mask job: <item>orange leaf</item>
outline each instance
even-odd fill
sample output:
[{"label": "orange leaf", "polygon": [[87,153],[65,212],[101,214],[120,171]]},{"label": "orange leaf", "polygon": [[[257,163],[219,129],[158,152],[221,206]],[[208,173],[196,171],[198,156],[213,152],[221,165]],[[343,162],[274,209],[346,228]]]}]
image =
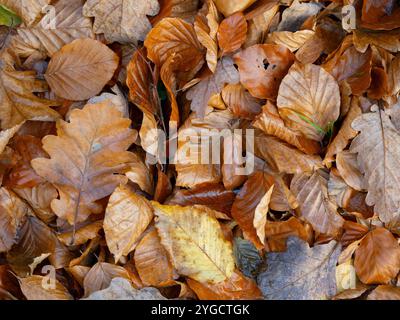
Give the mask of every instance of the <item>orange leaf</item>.
[{"label": "orange leaf", "polygon": [[237,12],[222,21],[219,27],[217,36],[220,49],[222,50],[221,55],[222,56],[232,53],[239,49],[246,40],[247,32],[247,23],[245,18],[242,12]]}]

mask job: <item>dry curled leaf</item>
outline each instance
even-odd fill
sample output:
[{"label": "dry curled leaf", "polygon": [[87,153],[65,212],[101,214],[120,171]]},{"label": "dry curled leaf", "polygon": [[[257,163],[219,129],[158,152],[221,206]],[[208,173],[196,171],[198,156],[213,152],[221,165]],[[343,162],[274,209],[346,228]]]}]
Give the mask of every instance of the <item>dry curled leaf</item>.
[{"label": "dry curled leaf", "polygon": [[200,207],[186,207],[163,205],[153,202],[156,217],[157,215],[156,225],[162,244],[170,255],[173,264],[179,274],[187,276],[200,282],[218,283],[230,278],[234,270],[234,261],[231,243],[224,238],[220,225],[214,216]]},{"label": "dry curled leaf", "polygon": [[45,92],[48,88],[44,81],[36,79],[36,71],[20,71],[17,58],[12,51],[7,49],[1,52],[0,59],[0,100],[1,104],[0,113],[1,127],[6,130],[19,124],[26,120],[38,119],[45,120],[53,120],[61,117],[58,113],[49,107],[58,105],[60,103],[39,97],[34,92]]},{"label": "dry curled leaf", "polygon": [[119,174],[126,170],[129,162],[133,161],[131,154],[125,150],[135,141],[135,133],[129,128],[130,120],[121,117],[121,113],[106,103],[88,105],[82,110],[74,110],[71,114],[69,123],[62,121],[58,122],[57,136],[50,135],[43,138],[43,148],[50,155],[50,159],[40,158],[32,160],[32,166],[38,174],[56,186],[60,193],[60,198],[52,201],[51,206],[55,213],[72,224],[83,221],[92,213],[98,213],[102,211],[102,206],[95,201],[111,194],[115,188],[127,178]]},{"label": "dry curled leaf", "polygon": [[99,93],[102,89],[112,77],[118,66],[119,60],[118,56],[110,49],[101,42],[86,38],[88,39],[78,39],[64,46],[52,56],[46,72],[45,77],[51,88],[57,95],[65,99],[72,100],[85,100]]},{"label": "dry curled leaf", "polygon": [[120,185],[122,186],[117,187],[110,197],[106,210],[103,226],[108,247],[115,257],[115,261],[118,262],[122,256],[127,256],[135,247],[140,236],[145,230],[153,218],[153,211],[149,202],[143,197],[135,193],[127,186]]}]

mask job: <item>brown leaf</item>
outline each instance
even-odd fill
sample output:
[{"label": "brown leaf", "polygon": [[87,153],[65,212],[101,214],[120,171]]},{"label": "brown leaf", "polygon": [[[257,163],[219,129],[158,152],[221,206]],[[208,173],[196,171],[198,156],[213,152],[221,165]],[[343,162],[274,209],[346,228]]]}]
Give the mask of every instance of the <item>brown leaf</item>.
[{"label": "brown leaf", "polygon": [[339,86],[333,77],[323,69],[317,65],[309,64],[304,65],[297,63],[290,68],[289,72],[282,81],[279,91],[277,102],[278,111],[287,126],[298,132],[303,133],[306,137],[317,141],[321,141],[329,124],[331,124],[337,120],[340,112],[340,97]]},{"label": "brown leaf", "polygon": [[125,2],[124,0],[115,0],[112,3],[106,0],[88,0],[83,7],[83,15],[95,18],[93,28],[94,32],[98,34],[104,33],[105,38],[109,43],[113,42],[130,43],[137,44],[138,40],[143,41],[152,27],[146,15],[153,16],[157,14],[160,8],[157,0],[141,0]]},{"label": "brown leaf", "polygon": [[12,0],[0,0],[0,4],[5,6],[15,12],[19,16],[20,16],[27,25],[31,25],[37,18],[42,12],[42,8],[49,4],[51,0],[23,0],[18,1]]},{"label": "brown leaf", "polygon": [[238,53],[234,57],[235,63],[238,65],[240,74],[240,81],[243,85],[254,97],[262,99],[276,99],[278,93],[279,85],[293,63],[294,61],[294,55],[284,46],[269,44],[262,45],[255,45],[245,49]]},{"label": "brown leaf", "polygon": [[97,262],[90,270],[86,275],[84,279],[83,285],[85,294],[85,298],[86,297],[97,291],[102,290],[106,288],[110,285],[112,279],[117,278],[124,278],[130,280],[129,275],[126,269],[120,266],[104,262]]},{"label": "brown leaf", "polygon": [[122,256],[127,256],[135,247],[139,238],[145,230],[153,218],[153,212],[151,204],[143,197],[135,193],[127,186],[120,185],[122,186],[117,187],[111,196],[107,206],[104,221],[104,230],[107,243],[109,250],[115,255],[115,262],[118,262]]},{"label": "brown leaf", "polygon": [[[94,38],[94,34],[92,30],[92,23],[90,18],[84,17],[82,13],[83,0],[61,0],[54,4],[55,16],[50,18],[46,14],[41,20],[29,27],[21,26],[17,29],[18,33],[14,46],[15,50],[20,56],[27,57],[33,54],[32,50],[37,51],[45,57],[48,55],[51,56],[65,45],[76,39],[83,38]],[[54,28],[48,28],[48,23],[54,23]],[[32,8],[30,7],[26,12]]]},{"label": "brown leaf", "polygon": [[190,287],[196,294],[200,300],[248,300],[261,299],[262,295],[259,289],[254,281],[242,275],[239,271],[235,271],[230,278],[222,282],[217,284],[203,283],[190,279],[187,280],[187,282]]},{"label": "brown leaf", "polygon": [[[374,45],[382,48],[387,50],[391,52],[396,52],[400,51],[400,41],[399,37],[400,31],[399,29],[391,31],[387,31],[383,33],[375,32],[367,32],[360,30],[354,30],[353,35],[353,43],[357,50],[363,53],[367,50],[369,45]],[[397,12],[399,13],[398,17],[400,17],[400,10]],[[398,21],[399,26],[400,26]]]},{"label": "brown leaf", "polygon": [[397,241],[389,231],[383,228],[377,228],[367,234],[360,244],[355,253],[355,258],[354,265],[358,276],[363,283],[368,284],[386,284],[397,275],[400,269],[400,248]]},{"label": "brown leaf", "polygon": [[21,285],[21,289],[27,300],[73,300],[72,296],[64,286],[56,279],[54,279],[55,283],[55,288],[52,288],[48,283],[49,279],[46,277],[35,275],[33,275],[28,277],[19,279]]},{"label": "brown leaf", "polygon": [[261,200],[274,183],[274,177],[262,172],[254,172],[248,179],[235,199],[231,212],[232,216],[242,230],[245,238],[251,241],[259,249],[263,247],[263,245],[260,241],[253,223],[256,209]]},{"label": "brown leaf", "polygon": [[371,79],[372,77],[371,85],[369,88],[368,93],[368,97],[371,99],[377,100],[381,99],[388,94],[388,76],[384,69],[383,68],[373,67],[371,73]]},{"label": "brown leaf", "polygon": [[17,232],[24,220],[25,216],[30,210],[28,206],[17,196],[11,191],[3,187],[0,190],[0,252],[5,252],[11,249],[12,245],[17,242]]},{"label": "brown leaf", "polygon": [[302,135],[287,127],[285,125],[279,114],[277,109],[272,103],[268,101],[266,105],[262,107],[262,112],[255,119],[253,126],[261,130],[268,135],[274,136],[296,147],[301,151],[307,154],[314,154],[319,153],[320,149],[320,145],[316,141],[306,138]]},{"label": "brown leaf", "polygon": [[221,56],[227,55],[234,52],[239,49],[246,40],[247,32],[247,23],[245,17],[242,12],[236,12],[236,13],[223,20],[219,26],[218,31],[218,44],[221,50]]},{"label": "brown leaf", "polygon": [[260,157],[266,160],[269,165],[279,173],[287,173],[292,174],[306,172],[311,172],[322,167],[322,159],[317,155],[311,155],[305,154],[292,146],[283,142],[282,142],[274,137],[265,135],[256,135],[255,140],[255,154]]},{"label": "brown leaf", "polygon": [[38,119],[54,120],[61,116],[49,107],[59,105],[59,103],[46,99],[40,98],[33,93],[36,92],[43,92],[47,91],[47,85],[44,81],[36,79],[36,71],[19,71],[18,60],[10,50],[7,49],[2,52],[0,59],[1,63],[0,68],[0,102],[2,106],[0,112],[1,128],[6,129],[11,128],[19,124],[25,120]]},{"label": "brown leaf", "polygon": [[199,118],[204,117],[208,102],[211,97],[216,93],[220,93],[223,88],[225,84],[237,84],[239,81],[239,75],[235,67],[234,67],[232,59],[228,57],[224,57],[223,59],[218,62],[217,67],[215,73],[211,75],[204,79],[189,90],[186,95],[187,99],[191,100],[191,109],[196,113]]},{"label": "brown leaf", "polygon": [[33,262],[34,259],[44,253],[51,253],[49,260],[52,265],[57,269],[67,266],[71,257],[69,252],[65,246],[60,242],[54,232],[48,226],[32,215],[28,215],[18,231],[17,236],[18,242],[7,254],[7,259],[14,272],[21,276],[26,276],[30,271],[29,265]]},{"label": "brown leaf", "polygon": [[228,1],[220,0],[216,0],[214,1],[219,11],[221,12],[227,17],[231,15],[236,12],[245,10],[247,8],[257,0],[232,0]]},{"label": "brown leaf", "polygon": [[351,126],[354,119],[361,115],[361,109],[357,104],[355,99],[353,99],[351,104],[350,109],[340,128],[338,133],[329,145],[323,163],[329,168],[334,160],[334,156],[345,149],[351,139],[355,137],[358,133]]},{"label": "brown leaf", "polygon": [[382,17],[391,15],[395,2],[394,0],[386,0],[382,1],[372,0],[363,0],[362,15],[361,17],[362,21],[369,23],[375,23],[379,21]]},{"label": "brown leaf", "polygon": [[312,244],[313,237],[313,233],[312,229],[308,226],[303,224],[295,217],[291,217],[289,220],[276,222],[268,221],[265,226],[266,241],[265,248],[267,251],[272,252],[286,251],[286,245],[287,239],[291,236],[295,236],[299,238]]},{"label": "brown leaf", "polygon": [[343,225],[343,233],[341,237],[341,243],[345,246],[349,245],[350,244],[355,241],[362,239],[369,231],[369,229],[365,226],[361,224],[355,222],[349,221],[345,221]]},{"label": "brown leaf", "polygon": [[45,74],[45,77],[51,88],[57,95],[65,99],[72,100],[84,100],[90,98],[99,93],[102,89],[112,77],[118,66],[119,60],[118,56],[110,49],[101,42],[86,38],[88,39],[78,39],[64,46],[52,56]]},{"label": "brown leaf", "polygon": [[261,102],[259,99],[255,98],[248,93],[241,84],[227,84],[222,90],[221,95],[223,100],[225,104],[231,111],[235,116],[247,119],[253,119],[256,115],[260,113],[261,109]]},{"label": "brown leaf", "polygon": [[400,288],[389,285],[380,285],[377,287],[368,295],[367,300],[400,300]]},{"label": "brown leaf", "polygon": [[131,163],[129,169],[125,174],[131,182],[135,183],[144,191],[149,194],[153,194],[153,177],[149,167],[141,158],[136,152],[134,155],[135,160]]},{"label": "brown leaf", "polygon": [[152,25],[155,25],[164,18],[169,17],[174,17],[181,18],[188,21],[192,19],[195,15],[197,11],[199,2],[198,0],[158,0],[160,6],[160,10],[158,14],[150,19]]},{"label": "brown leaf", "polygon": [[267,217],[271,200],[272,193],[274,189],[274,185],[273,184],[261,199],[256,208],[254,213],[253,224],[254,228],[256,229],[256,233],[261,243],[265,244],[265,228],[267,221]]},{"label": "brown leaf", "polygon": [[305,174],[299,174],[292,179],[290,189],[295,195],[298,201],[299,205],[298,211],[300,216],[312,225],[315,231],[324,234],[335,235],[341,227],[343,223],[343,219],[337,212],[336,205],[329,199],[327,187],[328,185],[328,181],[325,173],[321,171],[316,171],[310,177]]},{"label": "brown leaf", "polygon": [[43,140],[43,147],[50,156],[50,159],[39,158],[32,160],[32,166],[38,174],[56,186],[60,193],[60,199],[53,200],[51,206],[55,213],[72,224],[83,221],[92,213],[101,212],[103,208],[96,201],[112,193],[116,186],[125,181],[126,177],[119,175],[126,169],[129,162],[134,161],[130,152],[124,151],[135,141],[135,134],[129,128],[130,120],[122,118],[120,112],[105,103],[86,105],[82,110],[74,110],[71,114],[69,123],[62,121],[58,122],[57,136],[46,136]]},{"label": "brown leaf", "polygon": [[186,206],[198,204],[201,205],[205,205],[214,210],[219,211],[226,214],[230,214],[232,205],[235,198],[235,195],[233,191],[227,190],[220,184],[215,184],[205,183],[190,189],[177,189],[166,202],[166,204],[177,204],[182,206]]},{"label": "brown leaf", "polygon": [[306,42],[312,38],[315,32],[311,30],[301,30],[296,32],[284,31],[276,31],[268,34],[267,43],[272,43],[280,45],[285,46],[292,52],[296,51],[303,46]]},{"label": "brown leaf", "polygon": [[[149,33],[144,43],[148,53],[148,58],[153,62],[160,67],[167,62],[168,58],[177,54],[179,54],[179,59],[177,59],[176,64],[179,68],[180,73],[188,73],[194,76],[204,63],[204,58],[203,49],[197,38],[194,28],[192,25],[179,18],[165,18],[156,25]],[[190,78],[185,80],[191,80],[192,76]]]},{"label": "brown leaf", "polygon": [[163,172],[159,169],[158,168],[157,184],[154,193],[154,200],[158,202],[163,203],[166,199],[172,192],[172,185],[169,176]]},{"label": "brown leaf", "polygon": [[351,38],[346,38],[350,41],[344,41],[342,45],[332,57],[327,59],[323,66],[323,68],[327,71],[339,82],[346,80],[350,86],[353,94],[356,95],[360,95],[368,89],[371,83],[372,50],[368,49],[363,53],[358,52],[355,47],[351,45]]},{"label": "brown leaf", "polygon": [[173,280],[177,278],[177,276],[169,259],[167,252],[161,244],[160,239],[156,230],[154,228],[143,237],[137,246],[134,255],[134,259],[136,268],[142,281],[145,286],[162,286],[171,284]]},{"label": "brown leaf", "polygon": [[356,190],[361,191],[365,189],[365,184],[363,175],[361,174],[359,166],[357,160],[357,155],[346,150],[338,153],[336,157],[336,166],[341,176],[347,184]]},{"label": "brown leaf", "polygon": [[72,231],[59,234],[58,237],[62,243],[66,245],[70,245],[74,240],[74,245],[80,245],[85,243],[89,240],[93,239],[97,237],[99,232],[103,227],[103,220],[99,220],[92,223],[87,224],[83,226],[76,230],[75,235]]},{"label": "brown leaf", "polygon": [[210,70],[214,73],[216,69],[218,57],[217,31],[219,20],[219,15],[217,10],[213,1],[208,1],[207,5],[208,7],[208,13],[205,17],[202,13],[197,15],[194,23],[194,28],[196,32],[197,37],[200,43],[207,49],[206,58],[207,63]]},{"label": "brown leaf", "polygon": [[400,202],[400,194],[398,190],[399,171],[396,169],[399,158],[400,135],[394,126],[389,117],[383,110],[378,110],[375,105],[373,112],[367,113],[361,115],[353,121],[352,128],[360,132],[358,136],[352,141],[349,152],[358,153],[357,158],[361,171],[364,175],[368,190],[368,194],[366,198],[366,204],[370,206],[375,205],[374,210],[382,221],[386,223],[395,222],[398,218],[398,205]]}]

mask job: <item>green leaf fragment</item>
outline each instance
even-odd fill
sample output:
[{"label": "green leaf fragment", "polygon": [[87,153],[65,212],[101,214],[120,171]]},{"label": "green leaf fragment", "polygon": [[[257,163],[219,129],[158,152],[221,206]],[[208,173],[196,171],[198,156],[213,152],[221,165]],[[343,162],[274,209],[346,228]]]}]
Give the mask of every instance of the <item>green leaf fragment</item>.
[{"label": "green leaf fragment", "polygon": [[9,27],[15,27],[22,23],[22,21],[20,17],[15,13],[14,12],[3,5],[0,5],[0,25],[3,25]]}]

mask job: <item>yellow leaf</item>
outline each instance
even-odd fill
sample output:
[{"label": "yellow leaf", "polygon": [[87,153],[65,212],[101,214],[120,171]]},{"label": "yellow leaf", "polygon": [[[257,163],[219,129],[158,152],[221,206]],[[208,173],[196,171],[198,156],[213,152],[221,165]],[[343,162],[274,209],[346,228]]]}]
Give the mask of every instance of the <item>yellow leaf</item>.
[{"label": "yellow leaf", "polygon": [[217,283],[231,277],[234,270],[234,262],[232,244],[225,239],[220,226],[215,216],[203,208],[195,206],[184,207],[176,206],[162,205],[156,202],[152,202],[156,214],[158,218],[156,222],[156,227],[161,238],[161,242],[168,252],[175,267],[178,273],[189,277],[200,282],[206,282]]}]

